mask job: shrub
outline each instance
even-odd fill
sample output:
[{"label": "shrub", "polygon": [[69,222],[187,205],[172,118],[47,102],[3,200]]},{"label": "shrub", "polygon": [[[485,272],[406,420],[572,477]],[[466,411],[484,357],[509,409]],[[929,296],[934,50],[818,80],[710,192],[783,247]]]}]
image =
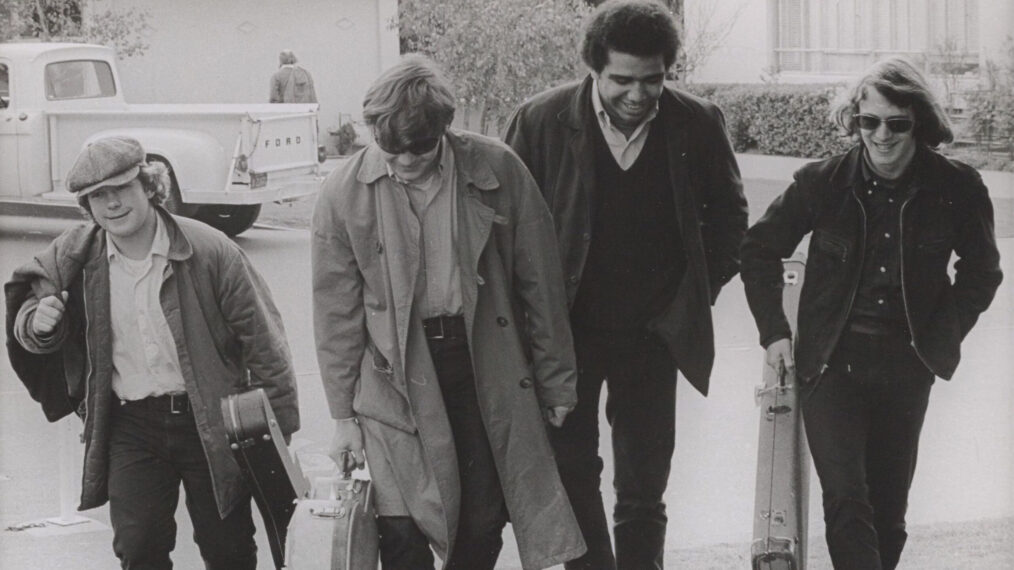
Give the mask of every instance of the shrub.
[{"label": "shrub", "polygon": [[692,84],[687,87],[689,91],[710,100],[719,106],[725,115],[731,140],[736,152],[755,152],[765,154],[817,158],[828,157],[848,149],[853,143],[846,137],[841,136],[827,116],[839,86],[829,84],[815,85],[765,84]]}]

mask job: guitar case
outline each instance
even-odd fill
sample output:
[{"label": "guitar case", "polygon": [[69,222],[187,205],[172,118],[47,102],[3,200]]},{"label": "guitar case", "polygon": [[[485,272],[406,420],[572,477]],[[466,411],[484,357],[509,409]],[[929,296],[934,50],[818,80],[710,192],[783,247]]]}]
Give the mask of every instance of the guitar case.
[{"label": "guitar case", "polygon": [[[804,570],[806,565],[809,480],[809,458],[802,422],[799,388],[794,374],[784,370],[776,370],[764,363],[763,370],[763,385],[756,389],[756,399],[761,409],[756,484],[753,540],[751,550],[752,569],[757,570]],[[784,262],[783,306],[795,338],[796,322],[805,266],[805,257],[801,252]]]}]

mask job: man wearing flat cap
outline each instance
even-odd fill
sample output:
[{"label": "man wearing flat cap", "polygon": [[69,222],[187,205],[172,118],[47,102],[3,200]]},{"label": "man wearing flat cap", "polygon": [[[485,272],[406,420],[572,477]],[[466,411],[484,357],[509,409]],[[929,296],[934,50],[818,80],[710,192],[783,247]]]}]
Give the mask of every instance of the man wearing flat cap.
[{"label": "man wearing flat cap", "polygon": [[256,551],[249,490],[229,448],[219,405],[222,396],[259,387],[266,391],[284,434],[292,434],[299,426],[294,374],[281,320],[265,283],[238,246],[216,230],[196,221],[171,215],[162,206],[170,184],[165,166],[145,163],[145,151],[134,138],[108,136],[85,146],[66,179],[90,221],[65,232],[16,272],[5,286],[7,349],[13,368],[52,422],[74,411],[83,421],[84,460],[81,511],[109,502],[114,551],[123,568],[170,569],[176,532],[175,515],[182,481],[198,547],[208,569],[256,569]]}]

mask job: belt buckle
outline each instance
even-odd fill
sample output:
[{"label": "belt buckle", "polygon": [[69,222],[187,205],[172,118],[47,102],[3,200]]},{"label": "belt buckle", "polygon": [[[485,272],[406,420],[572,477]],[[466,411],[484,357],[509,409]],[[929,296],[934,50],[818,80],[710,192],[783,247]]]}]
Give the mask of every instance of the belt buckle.
[{"label": "belt buckle", "polygon": [[188,409],[188,401],[186,398],[186,394],[170,394],[170,414],[175,415],[180,415],[186,413]]}]

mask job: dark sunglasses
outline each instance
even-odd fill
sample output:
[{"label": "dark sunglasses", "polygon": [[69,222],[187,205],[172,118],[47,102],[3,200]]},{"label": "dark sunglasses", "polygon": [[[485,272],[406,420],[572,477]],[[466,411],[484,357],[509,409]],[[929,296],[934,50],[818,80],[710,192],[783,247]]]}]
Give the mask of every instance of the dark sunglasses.
[{"label": "dark sunglasses", "polygon": [[908,118],[894,118],[882,119],[876,116],[865,114],[855,114],[853,117],[860,129],[865,130],[872,131],[877,129],[882,121],[885,122],[889,130],[894,133],[905,133],[910,131],[913,127],[914,121]]},{"label": "dark sunglasses", "polygon": [[385,148],[377,138],[377,143],[381,150],[389,154],[397,155],[402,154],[407,152],[417,156],[431,152],[439,143],[442,137],[429,137],[413,141],[407,145],[395,148]]}]

